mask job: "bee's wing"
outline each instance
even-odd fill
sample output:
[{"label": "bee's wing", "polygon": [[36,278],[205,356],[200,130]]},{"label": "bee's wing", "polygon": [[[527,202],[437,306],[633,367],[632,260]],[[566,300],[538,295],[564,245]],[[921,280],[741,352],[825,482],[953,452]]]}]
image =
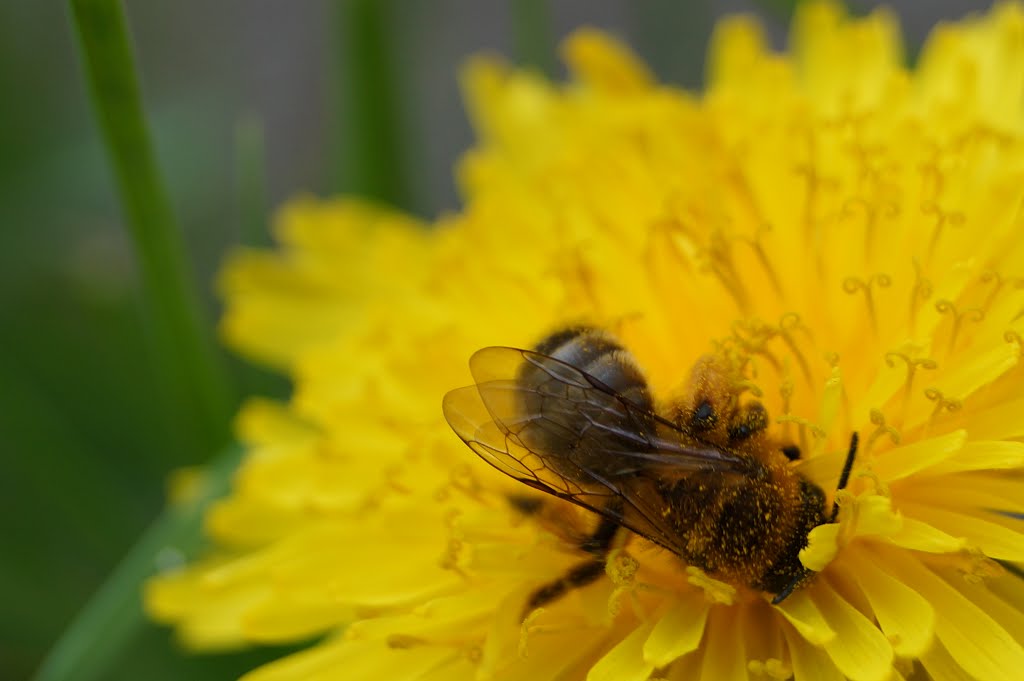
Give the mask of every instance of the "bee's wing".
[{"label": "bee's wing", "polygon": [[444,415],[453,429],[481,458],[511,477],[537,489],[572,502],[606,516],[668,548],[676,550],[673,530],[665,526],[658,481],[670,482],[695,472],[716,472],[731,477],[744,477],[750,463],[740,456],[714,448],[686,445],[686,437],[673,437],[676,426],[628,400],[591,375],[561,361],[535,352],[505,347],[489,347],[475,353],[470,362],[476,385],[449,391],[443,402]]}]

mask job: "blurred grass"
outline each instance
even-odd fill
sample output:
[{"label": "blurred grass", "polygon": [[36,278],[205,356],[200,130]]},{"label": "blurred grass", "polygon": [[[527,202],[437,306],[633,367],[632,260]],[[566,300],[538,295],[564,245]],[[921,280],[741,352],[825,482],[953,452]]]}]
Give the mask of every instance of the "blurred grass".
[{"label": "blurred grass", "polygon": [[515,52],[518,62],[524,66],[535,69],[549,77],[556,76],[557,62],[555,52],[555,42],[551,19],[551,10],[546,0],[511,0],[512,31]]},{"label": "blurred grass", "polygon": [[143,106],[124,11],[119,0],[69,0],[85,79],[89,86],[93,108],[118,185],[118,192],[133,240],[141,276],[150,343],[154,346],[158,367],[163,367],[164,385],[182,405],[189,405],[194,429],[204,436],[203,449],[212,451],[228,441],[228,425],[235,403],[221,354],[212,344],[210,325],[199,302],[179,228],[156,163]]},{"label": "blurred grass", "polygon": [[[0,256],[0,461],[0,531],[5,547],[0,571],[0,679],[28,679],[50,645],[163,506],[163,482],[169,469],[202,461],[210,454],[209,433],[192,419],[192,404],[162,388],[166,363],[154,351],[143,317],[134,258],[114,203],[110,176],[78,80],[65,6],[60,3],[0,5],[0,87],[16,96],[0,98]],[[232,678],[268,654],[182,658],[168,632],[147,624],[107,678],[204,678],[203,669],[217,670],[212,678]],[[182,196],[192,218],[202,215],[214,165],[205,163],[197,168],[195,129],[169,118],[165,109],[159,125],[171,150],[191,156],[190,182]],[[208,234],[202,238],[207,248],[224,237]],[[213,426],[226,433],[227,418]]]},{"label": "blurred grass", "polygon": [[145,578],[154,572],[158,562],[170,556],[179,561],[195,556],[202,543],[200,530],[204,513],[210,502],[227,492],[231,475],[241,459],[242,449],[234,445],[210,463],[197,481],[190,500],[167,508],[142,536],[64,633],[36,675],[37,681],[60,681],[67,678],[85,681],[111,677],[110,669],[124,653],[135,645],[146,629],[151,629],[142,610],[139,588]]},{"label": "blurred grass", "polygon": [[334,156],[335,190],[373,198],[397,208],[410,209],[412,202],[407,154],[408,146],[399,98],[395,56],[394,32],[389,30],[395,14],[401,10],[401,3],[391,0],[336,0],[334,4],[335,38],[335,110],[345,109],[346,114],[337,116],[338,129],[335,138]]}]

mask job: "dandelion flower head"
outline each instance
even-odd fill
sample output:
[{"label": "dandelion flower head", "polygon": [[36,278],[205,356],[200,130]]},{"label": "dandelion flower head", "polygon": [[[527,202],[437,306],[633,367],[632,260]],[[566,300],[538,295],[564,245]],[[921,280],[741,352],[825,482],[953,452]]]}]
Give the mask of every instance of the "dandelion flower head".
[{"label": "dandelion flower head", "polygon": [[[197,649],[310,640],[307,649],[250,672],[249,681],[356,679],[706,679],[886,680],[907,678],[1013,680],[1024,665],[1024,386],[1024,9],[1013,3],[932,32],[914,69],[906,68],[897,21],[885,10],[854,20],[826,1],[801,5],[786,54],[772,52],[756,22],[742,17],[721,22],[712,40],[708,87],[698,95],[659,83],[625,47],[601,32],[580,30],[563,45],[570,78],[562,85],[482,57],[467,65],[464,82],[478,141],[457,168],[464,209],[429,225],[354,199],[294,199],[279,216],[279,250],[238,252],[224,272],[225,336],[240,351],[289,373],[296,388],[290,403],[251,402],[240,414],[238,430],[249,449],[230,495],[211,510],[205,525],[217,549],[207,558],[149,583],[147,609]],[[465,362],[476,349],[493,345],[529,348],[554,331],[577,323],[608,329],[633,354],[659,399],[677,391],[698,357],[724,348],[743,360],[743,379],[769,410],[771,432],[801,446],[798,470],[832,496],[852,432],[861,433],[861,448],[849,487],[837,495],[839,522],[815,528],[800,560],[820,574],[777,606],[763,593],[703,573],[637,536],[614,549],[600,578],[522,617],[529,593],[578,564],[581,554],[552,523],[513,507],[509,495],[531,491],[490,468],[461,443],[441,417],[441,396],[471,381]],[[567,525],[593,522],[585,510],[548,498]]]}]

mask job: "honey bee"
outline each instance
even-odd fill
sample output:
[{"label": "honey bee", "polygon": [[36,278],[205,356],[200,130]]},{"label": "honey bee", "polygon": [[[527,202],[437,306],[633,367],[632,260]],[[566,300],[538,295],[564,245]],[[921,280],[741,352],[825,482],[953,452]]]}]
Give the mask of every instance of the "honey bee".
[{"label": "honey bee", "polygon": [[[599,579],[615,537],[622,527],[660,546],[716,578],[767,593],[777,605],[814,575],[798,559],[812,528],[836,521],[838,507],[827,509],[824,490],[794,469],[790,461],[799,457],[799,448],[774,441],[768,433],[769,416],[761,403],[752,400],[741,403],[731,374],[721,357],[705,356],[695,364],[685,396],[658,410],[644,376],[631,354],[604,330],[577,326],[551,335],[532,350],[490,346],[474,353],[469,364],[476,384],[449,392],[442,401],[446,420],[462,440],[490,465],[528,486],[599,514],[601,523],[579,547],[591,556],[559,579],[539,588],[528,601],[531,609],[553,601],[572,588],[580,587]],[[846,486],[856,454],[857,434],[853,433],[838,489]]]}]

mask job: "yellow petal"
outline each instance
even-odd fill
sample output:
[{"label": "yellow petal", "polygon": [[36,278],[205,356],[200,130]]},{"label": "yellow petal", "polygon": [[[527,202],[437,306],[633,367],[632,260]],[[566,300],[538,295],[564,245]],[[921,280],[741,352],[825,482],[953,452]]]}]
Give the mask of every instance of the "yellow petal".
[{"label": "yellow petal", "polygon": [[1011,681],[1018,678],[1020,670],[1024,668],[1024,649],[1009,633],[979,607],[914,558],[901,552],[886,550],[886,562],[900,579],[910,584],[933,605],[936,615],[936,636],[956,663],[975,678],[990,681]]},{"label": "yellow petal", "polygon": [[837,522],[817,526],[808,534],[808,545],[799,552],[799,558],[802,564],[809,569],[818,572],[822,571],[833,559],[838,551],[837,539],[840,531],[840,526]]},{"label": "yellow petal", "polygon": [[795,592],[775,607],[796,629],[805,639],[816,645],[822,645],[834,639],[836,634],[816,604],[808,594],[808,589],[802,589]]},{"label": "yellow petal", "polygon": [[676,600],[664,615],[656,623],[643,647],[643,659],[655,667],[661,667],[697,648],[703,636],[710,606],[706,599],[680,599]]},{"label": "yellow petal", "polygon": [[[967,471],[1020,468],[1024,466],[1024,443],[1011,441],[977,441],[967,443],[962,449],[943,461],[937,463],[923,472],[928,475],[937,475]],[[972,432],[974,427],[972,419]]]},{"label": "yellow petal", "polygon": [[909,585],[892,576],[884,567],[884,563],[875,556],[851,550],[845,558],[843,565],[848,580],[859,585],[867,599],[874,615],[897,655],[904,657],[917,657],[926,650],[933,640],[935,615],[932,605]]},{"label": "yellow petal", "polygon": [[873,623],[838,594],[824,578],[819,578],[810,589],[812,596],[829,625],[836,633],[835,637],[824,644],[825,650],[837,668],[853,681],[885,681],[889,675],[893,659],[892,647],[886,638]]},{"label": "yellow petal", "polygon": [[959,430],[939,437],[922,440],[881,453],[876,458],[872,467],[875,473],[885,481],[892,482],[906,477],[946,459],[962,449],[967,439],[967,431]]},{"label": "yellow petal", "polygon": [[943,507],[961,512],[998,511],[1009,513],[1024,514],[1024,478],[994,474],[990,475],[980,474],[959,475],[954,474],[946,476],[915,478],[911,483],[899,489],[898,496],[909,503],[916,503],[921,505]]},{"label": "yellow petal", "polygon": [[563,48],[566,61],[573,73],[587,84],[600,89],[618,93],[625,93],[649,88],[653,80],[645,65],[638,61],[625,45],[613,39],[606,33],[582,28],[568,38]]},{"label": "yellow petal", "polygon": [[643,652],[644,644],[652,631],[653,623],[649,623],[638,627],[616,645],[593,666],[587,676],[587,681],[644,681],[654,669],[654,665],[645,661]]},{"label": "yellow petal", "polygon": [[712,611],[707,629],[701,673],[700,679],[714,679],[722,681],[746,681],[748,677],[744,627],[742,621],[742,612],[735,612],[726,606],[719,606]]},{"label": "yellow petal", "polygon": [[708,81],[711,88],[732,82],[742,83],[748,79],[756,63],[766,57],[767,44],[761,24],[745,16],[727,18],[717,24],[713,33],[709,50],[708,65]]},{"label": "yellow petal", "polygon": [[920,656],[921,663],[932,681],[979,681],[961,668],[940,641],[936,641],[933,645]]},{"label": "yellow petal", "polygon": [[391,681],[412,681],[421,677],[425,672],[444,665],[457,658],[458,653],[446,648],[427,646],[416,646],[411,648],[393,649],[380,641],[366,642],[334,641],[290,656],[264,666],[242,677],[242,681],[334,681],[339,678],[364,679],[387,679]]},{"label": "yellow petal", "polygon": [[965,540],[968,545],[979,548],[989,557],[1014,561],[1024,561],[1024,520],[1010,521],[1011,527],[1004,526],[993,517],[986,519],[987,514],[981,512],[975,513],[949,511],[936,506],[927,506],[912,504],[905,504],[906,512],[920,518],[925,522],[950,535]]},{"label": "yellow petal", "polygon": [[903,515],[901,528],[887,537],[894,544],[905,548],[933,553],[952,553],[963,549],[967,543],[965,539],[952,536],[926,523]]},{"label": "yellow petal", "polygon": [[1006,440],[1024,436],[1024,419],[1019,418],[1024,412],[1024,399],[1015,399],[1009,401],[996,403],[987,407],[972,411],[970,424],[972,437],[984,440]]},{"label": "yellow petal", "polygon": [[846,681],[842,673],[823,649],[808,642],[804,637],[787,627],[784,632],[787,643],[795,681]]}]

